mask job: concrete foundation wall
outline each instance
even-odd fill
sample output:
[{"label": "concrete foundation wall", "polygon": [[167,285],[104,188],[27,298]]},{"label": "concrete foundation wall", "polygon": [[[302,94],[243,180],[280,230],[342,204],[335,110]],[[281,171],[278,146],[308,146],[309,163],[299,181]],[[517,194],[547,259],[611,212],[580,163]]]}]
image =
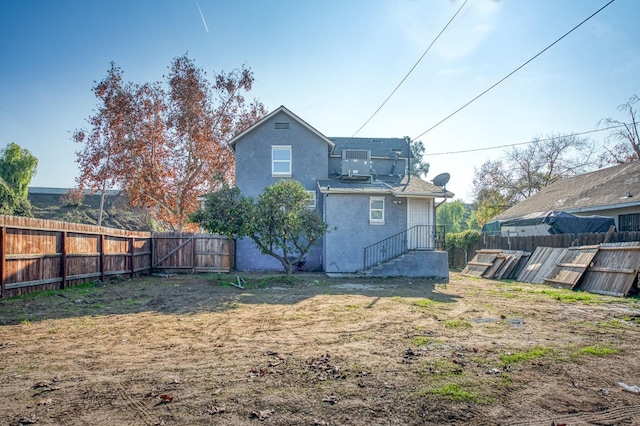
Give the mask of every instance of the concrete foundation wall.
[{"label": "concrete foundation wall", "polygon": [[400,257],[373,268],[367,275],[374,277],[387,277],[391,276],[410,277],[434,279],[446,281],[449,281],[448,253],[444,251],[411,251]]}]

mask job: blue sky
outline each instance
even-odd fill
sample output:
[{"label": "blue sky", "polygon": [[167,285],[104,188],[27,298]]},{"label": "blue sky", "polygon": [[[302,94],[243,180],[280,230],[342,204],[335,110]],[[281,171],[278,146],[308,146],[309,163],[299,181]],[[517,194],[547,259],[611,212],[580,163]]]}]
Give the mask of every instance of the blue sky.
[{"label": "blue sky", "polygon": [[[40,159],[33,186],[73,187],[78,173],[74,155],[80,146],[71,141],[71,131],[83,127],[97,104],[90,87],[105,76],[111,61],[123,69],[125,79],[140,83],[161,80],[172,59],[187,52],[207,72],[230,71],[246,63],[254,71],[255,85],[248,97],[260,100],[270,112],[282,104],[327,136],[353,136],[412,67],[462,4],[462,0],[238,0],[234,1],[190,0],[0,0],[0,147],[14,141]],[[425,144],[431,168],[428,180],[445,171],[452,175],[448,188],[464,201],[471,201],[473,170],[486,161],[503,157],[505,149],[492,149],[462,154],[436,155],[445,152],[471,150],[524,142],[551,134],[581,132],[597,129],[599,120],[607,117],[626,120],[616,107],[640,91],[640,1],[616,0],[585,24],[494,89],[419,139]],[[357,136],[366,137],[417,137],[542,50],[605,4],[609,0],[470,0],[396,93]],[[590,135],[598,143],[603,144],[607,131]]]}]

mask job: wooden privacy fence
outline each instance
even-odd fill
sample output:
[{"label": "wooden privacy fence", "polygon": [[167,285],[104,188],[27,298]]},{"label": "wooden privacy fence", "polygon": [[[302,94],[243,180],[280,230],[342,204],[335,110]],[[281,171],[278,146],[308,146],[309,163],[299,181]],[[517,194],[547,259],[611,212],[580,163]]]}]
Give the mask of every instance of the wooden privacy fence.
[{"label": "wooden privacy fence", "polygon": [[234,241],[217,235],[209,234],[177,233],[153,233],[153,269],[168,272],[229,272],[235,265],[235,252]]},{"label": "wooden privacy fence", "polygon": [[150,272],[155,268],[171,272],[201,272],[205,271],[228,272],[234,267],[234,242],[219,236],[204,234],[155,234],[49,220],[0,215],[0,297],[4,298],[39,291],[63,288],[98,279],[103,281],[114,275],[134,276]]},{"label": "wooden privacy fence", "polygon": [[1,287],[2,297],[8,297],[42,290],[63,288],[96,279],[104,280],[111,275],[132,275],[149,271],[151,262],[151,233],[127,231],[102,227],[49,220],[9,216],[0,216],[0,249]]}]

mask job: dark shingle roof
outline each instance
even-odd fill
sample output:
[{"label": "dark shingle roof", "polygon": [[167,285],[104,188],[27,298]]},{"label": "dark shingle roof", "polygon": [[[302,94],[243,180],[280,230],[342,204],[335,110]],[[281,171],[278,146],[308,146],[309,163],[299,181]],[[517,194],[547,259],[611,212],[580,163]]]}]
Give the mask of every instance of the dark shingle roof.
[{"label": "dark shingle roof", "polygon": [[601,208],[623,207],[640,205],[640,160],[616,166],[602,169],[581,175],[561,180],[549,186],[494,218],[494,220],[502,220],[524,216],[528,214],[553,210],[574,213],[582,211],[596,211]]},{"label": "dark shingle roof", "polygon": [[318,181],[318,185],[321,192],[328,193],[334,192],[343,193],[368,193],[391,194],[397,197],[421,197],[452,198],[456,195],[448,191],[444,192],[442,188],[414,176],[409,179],[405,176],[402,180],[396,180],[396,182],[375,180],[371,183],[365,182],[343,181],[336,179],[324,180]]},{"label": "dark shingle roof", "polygon": [[[341,156],[343,149],[357,149],[370,150],[372,157],[385,158],[395,158],[395,150],[400,150],[400,158],[406,158],[410,150],[406,138],[364,138],[342,137],[331,137],[327,138],[336,144],[332,152],[332,156]],[[413,154],[410,155],[413,159]]]},{"label": "dark shingle roof", "polygon": [[395,196],[411,195],[412,196],[426,195],[447,198],[453,198],[455,194],[438,186],[437,186],[430,182],[426,181],[414,176],[410,177],[404,176],[401,182],[394,184],[388,184],[392,187]]}]

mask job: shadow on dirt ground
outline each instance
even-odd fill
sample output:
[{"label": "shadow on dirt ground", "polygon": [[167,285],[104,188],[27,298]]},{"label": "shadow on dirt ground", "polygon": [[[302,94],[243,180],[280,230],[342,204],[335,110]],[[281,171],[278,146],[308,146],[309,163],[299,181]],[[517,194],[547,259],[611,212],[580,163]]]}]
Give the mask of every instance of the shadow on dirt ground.
[{"label": "shadow on dirt ground", "polygon": [[288,277],[281,275],[255,274],[212,274],[147,276],[134,279],[117,278],[103,283],[91,283],[65,289],[30,294],[0,301],[0,326],[26,322],[87,316],[115,315],[146,312],[155,312],[169,314],[189,314],[208,312],[220,312],[234,308],[239,304],[293,304],[322,295],[364,295],[378,298],[401,297],[425,298],[444,303],[454,303],[458,297],[447,293],[447,283],[424,279],[343,277],[333,279],[323,274],[301,273]]}]

